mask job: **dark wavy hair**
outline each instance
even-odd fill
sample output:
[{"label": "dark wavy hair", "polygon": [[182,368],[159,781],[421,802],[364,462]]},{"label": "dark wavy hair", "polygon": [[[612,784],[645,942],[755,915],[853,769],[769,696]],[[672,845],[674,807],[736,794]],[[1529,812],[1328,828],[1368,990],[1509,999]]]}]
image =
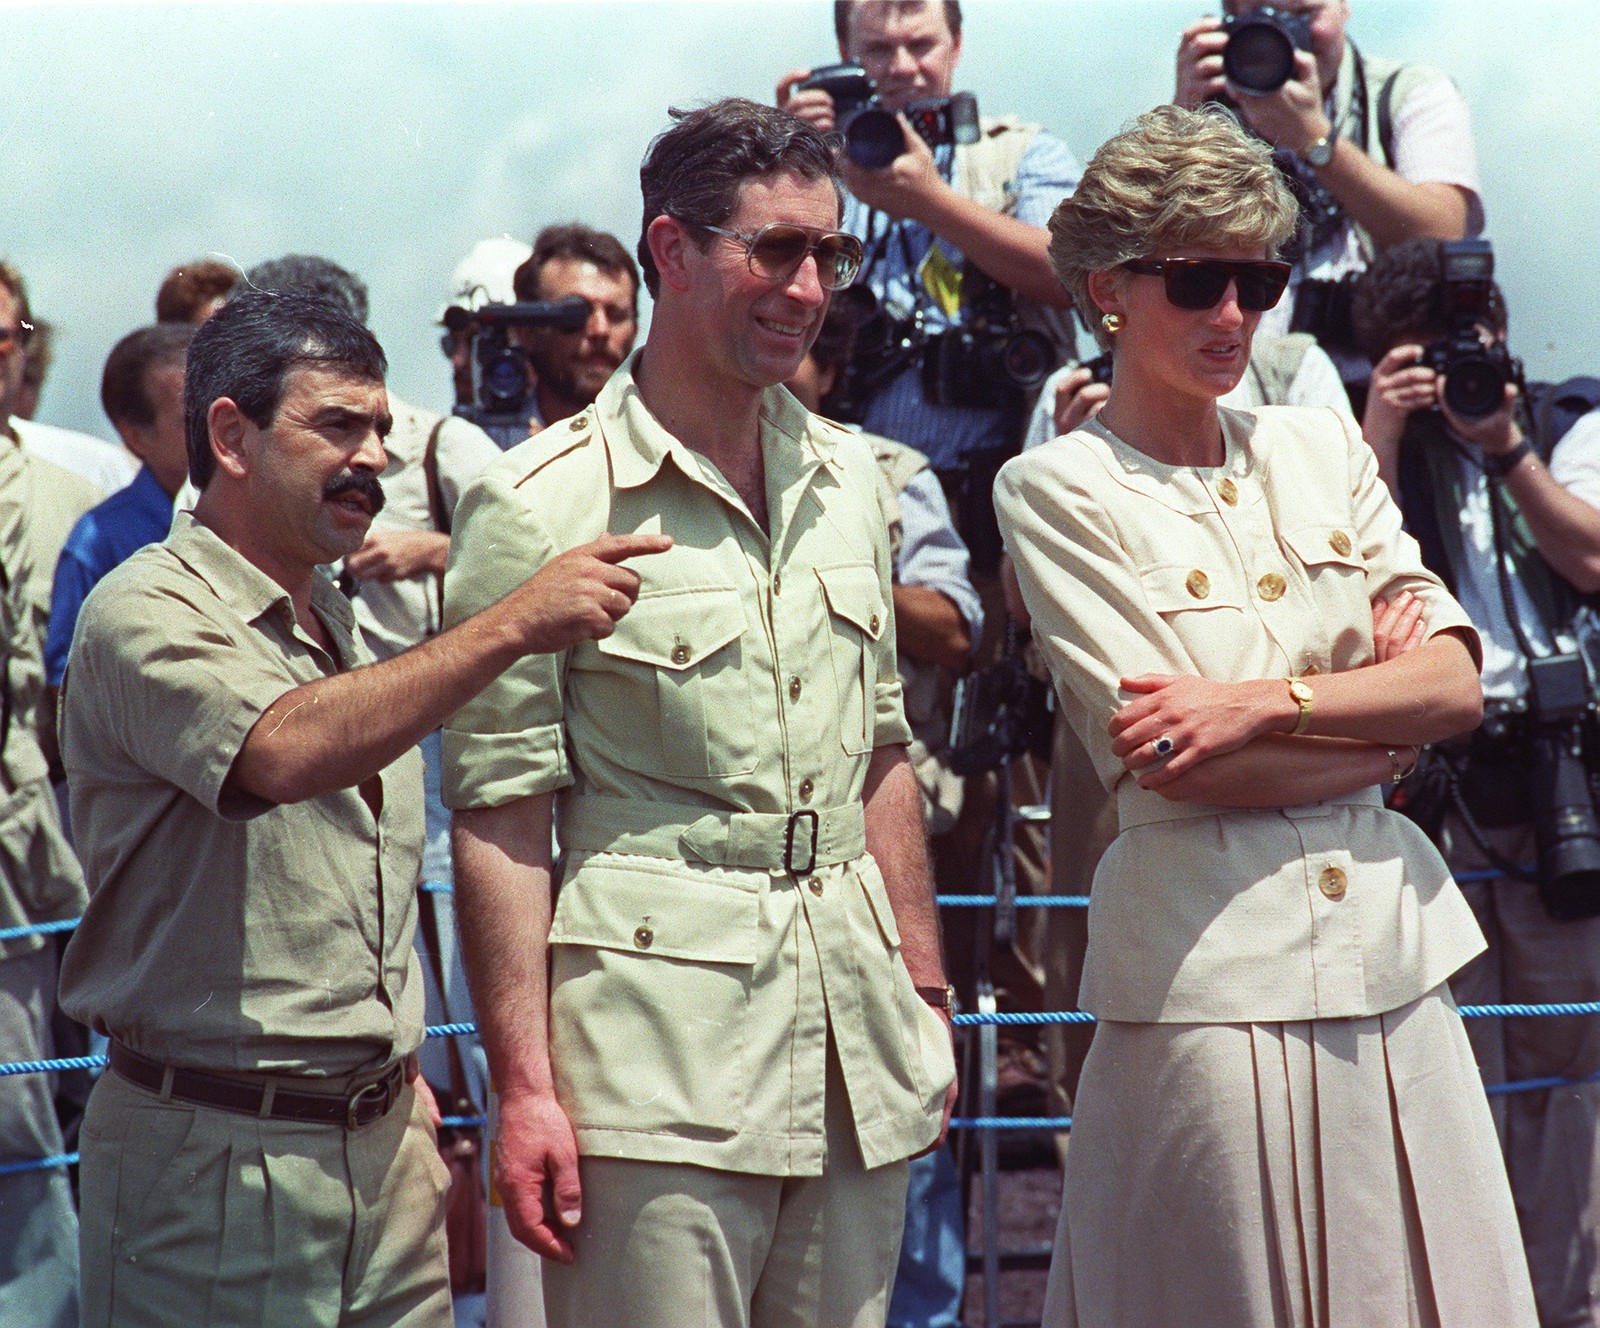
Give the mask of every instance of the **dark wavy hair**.
[{"label": "dark wavy hair", "polygon": [[268,429],[276,416],[290,372],[303,367],[334,369],[360,379],[382,382],[388,365],[377,339],[340,304],[328,299],[248,289],[231,299],[196,331],[187,355],[184,397],[185,427],[190,477],[196,488],[204,491],[214,472],[215,460],[210,444],[208,415],[212,404],[220,398],[230,398],[257,428]]},{"label": "dark wavy hair", "polygon": [[[810,180],[829,180],[842,205],[843,194],[833,142],[805,121],[775,107],[731,97],[691,111],[670,110],[675,123],[652,141],[640,169],[644,214],[637,251],[646,286],[653,297],[659,293],[659,276],[648,246],[648,229],[657,216],[669,215],[692,227],[721,225],[736,209],[741,184],[786,169]],[[707,233],[700,242],[702,246],[711,238]]]}]

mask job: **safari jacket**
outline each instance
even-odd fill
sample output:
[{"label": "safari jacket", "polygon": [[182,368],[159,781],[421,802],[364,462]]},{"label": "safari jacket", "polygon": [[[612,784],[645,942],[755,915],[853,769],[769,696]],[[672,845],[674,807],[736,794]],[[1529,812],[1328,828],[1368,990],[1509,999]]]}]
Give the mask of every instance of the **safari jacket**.
[{"label": "safari jacket", "polygon": [[456,715],[444,731],[445,801],[455,808],[495,806],[529,794],[557,792],[558,888],[552,931],[551,1053],[557,1093],[586,1155],[691,1163],[757,1174],[816,1175],[824,1165],[823,1098],[826,1043],[835,1043],[862,1152],[869,1168],[908,1156],[934,1140],[953,1063],[943,1021],[914,994],[882,876],[865,849],[861,793],[873,749],[909,741],[896,669],[889,558],[871,449],[848,432],[811,416],[781,387],[768,390],[760,417],[771,531],[762,530],[715,467],[666,432],[640,400],[629,361],[587,410],[511,450],[468,489],[459,508],[446,589],[446,621],[457,621],[503,596],[551,557],[606,532],[671,534],[672,550],[631,561],[643,582],[637,602],[607,639],[519,662]]}]

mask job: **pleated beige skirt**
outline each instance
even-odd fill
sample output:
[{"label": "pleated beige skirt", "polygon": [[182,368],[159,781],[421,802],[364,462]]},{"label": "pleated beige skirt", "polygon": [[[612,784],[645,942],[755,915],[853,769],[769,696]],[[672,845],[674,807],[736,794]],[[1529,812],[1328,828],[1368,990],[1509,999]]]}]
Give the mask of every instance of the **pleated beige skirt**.
[{"label": "pleated beige skirt", "polygon": [[1537,1320],[1506,1175],[1482,1087],[1459,1016],[1443,987],[1404,1007],[1370,1018],[1263,1024],[1099,1024],[1083,1069],[1065,1170],[1065,1190],[1042,1323],[1050,1328],[1536,1328]]}]

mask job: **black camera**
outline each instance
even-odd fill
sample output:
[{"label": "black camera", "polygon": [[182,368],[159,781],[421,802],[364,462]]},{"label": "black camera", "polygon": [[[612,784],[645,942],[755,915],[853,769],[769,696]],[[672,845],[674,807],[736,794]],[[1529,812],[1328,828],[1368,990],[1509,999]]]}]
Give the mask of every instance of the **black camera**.
[{"label": "black camera", "polygon": [[952,772],[963,777],[996,769],[1002,764],[1031,752],[1043,760],[1050,760],[1053,731],[1053,693],[1049,684],[1037,678],[1028,670],[1014,624],[1008,627],[1007,651],[996,663],[958,679],[955,689],[950,744],[945,757]]},{"label": "black camera", "polygon": [[[823,90],[833,99],[836,119],[849,158],[865,169],[884,169],[905,151],[906,141],[895,113],[884,107],[872,79],[859,64],[848,62],[815,68],[795,90]],[[908,104],[902,113],[930,147],[977,142],[980,133],[976,100],[972,93],[957,93],[948,98],[921,99]]]},{"label": "black camera", "polygon": [[1296,51],[1311,49],[1310,24],[1306,16],[1266,6],[1241,15],[1224,16],[1223,29],[1229,36],[1223,54],[1224,72],[1229,83],[1240,92],[1250,96],[1269,95],[1279,90],[1293,75]]},{"label": "black camera", "polygon": [[1036,390],[1057,366],[1056,348],[1044,334],[1022,327],[1010,293],[969,264],[964,273],[964,316],[961,324],[929,337],[923,349],[921,367],[924,396],[934,405],[1001,409],[1014,408],[1025,393]]},{"label": "black camera", "polygon": [[1594,705],[1587,667],[1579,654],[1563,654],[1528,660],[1532,742],[1532,791],[1539,892],[1545,908],[1555,920],[1577,920],[1600,915],[1600,821],[1584,755],[1585,741]]},{"label": "black camera", "polygon": [[1108,350],[1101,354],[1081,363],[1078,367],[1089,370],[1090,374],[1089,384],[1111,385],[1113,380],[1113,353]]},{"label": "black camera", "polygon": [[1443,400],[1450,410],[1463,419],[1483,419],[1502,409],[1506,385],[1521,378],[1521,366],[1498,339],[1485,341],[1485,328],[1493,325],[1493,248],[1487,240],[1444,241],[1441,245],[1442,268],[1438,309],[1440,324],[1450,329],[1444,337],[1425,346],[1421,362],[1445,378]]},{"label": "black camera", "polygon": [[558,300],[484,305],[473,311],[453,306],[445,311],[443,322],[451,333],[467,330],[472,340],[473,398],[471,404],[457,404],[454,413],[480,426],[504,448],[528,437],[531,399],[536,381],[526,352],[511,342],[508,331],[515,327],[542,327],[574,332],[584,327],[591,313],[587,300],[575,294]]}]

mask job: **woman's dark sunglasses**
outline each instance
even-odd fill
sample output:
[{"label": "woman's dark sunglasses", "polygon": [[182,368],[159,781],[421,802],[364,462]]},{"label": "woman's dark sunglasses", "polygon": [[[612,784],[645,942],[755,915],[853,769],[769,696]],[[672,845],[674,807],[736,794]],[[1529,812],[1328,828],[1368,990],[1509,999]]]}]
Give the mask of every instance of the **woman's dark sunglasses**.
[{"label": "woman's dark sunglasses", "polygon": [[701,224],[700,229],[737,241],[744,246],[750,271],[765,280],[776,282],[787,281],[809,255],[815,254],[819,283],[824,290],[835,291],[849,286],[859,270],[863,259],[863,245],[857,237],[843,232],[819,232],[792,224],[769,223],[753,234],[741,233],[716,226]]},{"label": "woman's dark sunglasses", "polygon": [[1179,308],[1194,311],[1209,310],[1222,299],[1231,280],[1235,283],[1239,308],[1247,312],[1262,312],[1275,306],[1286,287],[1291,270],[1289,263],[1266,260],[1226,260],[1187,258],[1156,260],[1128,260],[1121,267],[1137,274],[1163,276],[1167,301]]}]

